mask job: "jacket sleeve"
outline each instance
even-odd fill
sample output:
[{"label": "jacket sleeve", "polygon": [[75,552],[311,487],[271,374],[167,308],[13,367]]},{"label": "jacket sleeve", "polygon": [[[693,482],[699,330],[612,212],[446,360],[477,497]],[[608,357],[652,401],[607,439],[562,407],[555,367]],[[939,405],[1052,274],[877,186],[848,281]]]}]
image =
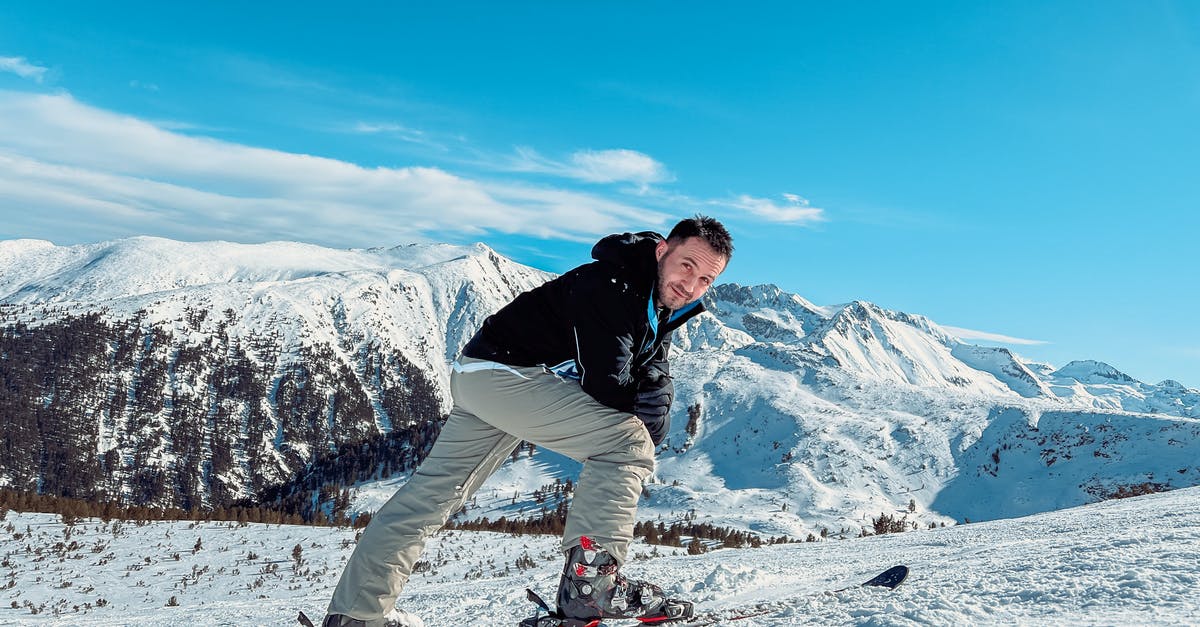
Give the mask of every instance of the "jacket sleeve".
[{"label": "jacket sleeve", "polygon": [[644,321],[647,304],[634,294],[620,276],[612,274],[606,264],[598,263],[580,269],[572,284],[570,298],[576,346],[576,361],[581,377],[581,386],[585,392],[604,405],[636,415],[645,425],[655,446],[659,445],[669,431],[669,412],[673,396],[673,386],[666,357],[670,346],[669,341],[659,346],[653,358],[643,365],[635,366],[636,352],[642,342],[652,341],[648,323]]},{"label": "jacket sleeve", "polygon": [[583,390],[599,402],[615,409],[632,413],[636,386],[631,371],[636,333],[639,325],[630,308],[630,297],[627,286],[618,278],[614,279],[601,263],[597,262],[577,269],[570,286],[568,298],[576,361]]},{"label": "jacket sleeve", "polygon": [[653,442],[656,447],[664,440],[670,429],[670,408],[672,403],[674,390],[666,356],[669,349],[669,342],[665,342],[660,348],[655,360],[649,364],[639,373],[637,390],[634,403],[634,412],[645,424]]}]

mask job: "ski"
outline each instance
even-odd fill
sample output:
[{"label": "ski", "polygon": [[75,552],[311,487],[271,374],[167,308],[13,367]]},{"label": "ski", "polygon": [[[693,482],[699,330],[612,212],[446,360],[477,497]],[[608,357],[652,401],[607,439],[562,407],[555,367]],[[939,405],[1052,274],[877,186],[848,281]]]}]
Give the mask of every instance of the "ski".
[{"label": "ski", "polygon": [[[785,600],[762,603],[754,606],[729,610],[723,610],[704,613],[691,620],[673,623],[671,627],[705,627],[770,615],[788,609],[792,604]],[[909,572],[908,566],[898,565],[884,571],[872,578],[857,585],[838,589],[826,593],[834,594],[846,591],[856,587],[879,587],[889,590],[893,590],[906,580]]]},{"label": "ski", "polygon": [[[783,611],[793,605],[786,600],[767,602],[743,608],[707,612],[689,620],[670,623],[671,627],[710,627],[715,625],[766,616]],[[909,573],[909,568],[904,565],[896,565],[855,586],[851,586],[826,592],[828,594],[834,594],[846,591],[856,587],[876,587],[893,590],[905,581]]]},{"label": "ski", "polygon": [[[882,587],[888,589],[894,589],[904,582],[909,573],[909,568],[904,565],[898,565],[884,571],[878,575],[867,581],[859,585],[862,587]],[[841,592],[850,588],[843,588],[834,592]]]},{"label": "ski", "polygon": [[[528,599],[539,607],[535,615],[520,622],[518,627],[615,627],[619,623],[638,625],[662,625],[672,627],[709,627],[720,624],[765,616],[788,609],[792,604],[785,600],[770,601],[740,608],[704,612],[690,619],[676,620],[643,621],[636,619],[611,619],[587,621],[559,618],[540,597],[530,589],[526,589]],[[857,585],[824,592],[830,595],[846,591],[856,587],[874,587],[893,590],[905,581],[909,573],[909,568],[904,565],[896,565]]]},{"label": "ski", "polygon": [[309,619],[303,611],[299,611],[297,618],[298,622],[305,627],[315,627],[311,620]]}]

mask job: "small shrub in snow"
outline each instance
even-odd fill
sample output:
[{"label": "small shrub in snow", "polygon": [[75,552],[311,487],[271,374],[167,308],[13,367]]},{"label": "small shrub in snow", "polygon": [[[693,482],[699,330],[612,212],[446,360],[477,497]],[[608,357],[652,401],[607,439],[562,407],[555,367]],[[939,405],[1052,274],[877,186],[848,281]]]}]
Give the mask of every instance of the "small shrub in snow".
[{"label": "small shrub in snow", "polygon": [[1166,491],[1170,489],[1169,485],[1161,483],[1143,482],[1145,483],[1120,486],[1106,495],[1104,499],[1119,499],[1147,495]]},{"label": "small shrub in snow", "polygon": [[880,517],[872,519],[873,529],[875,535],[881,535],[891,533],[898,533],[907,531],[911,528],[905,517],[896,517],[881,513]]}]

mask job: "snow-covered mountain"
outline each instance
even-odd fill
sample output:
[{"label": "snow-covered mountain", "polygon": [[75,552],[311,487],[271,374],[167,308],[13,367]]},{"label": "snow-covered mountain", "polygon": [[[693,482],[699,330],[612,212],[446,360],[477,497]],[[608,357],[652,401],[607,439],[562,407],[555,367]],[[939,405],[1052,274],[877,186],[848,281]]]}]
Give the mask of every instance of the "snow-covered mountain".
[{"label": "snow-covered mountain", "polygon": [[[506,259],[482,245],[463,247],[433,244],[371,250],[334,250],[289,242],[252,245],[138,238],[67,248],[30,240],[0,242],[0,324],[5,374],[19,381],[20,397],[0,397],[0,412],[17,417],[5,426],[25,448],[0,452],[0,484],[91,497],[119,495],[130,501],[210,506],[253,497],[301,472],[313,458],[377,434],[432,421],[449,408],[447,362],[490,312],[550,276]],[[1099,362],[1073,362],[1061,368],[1026,361],[1007,349],[966,344],[923,316],[885,310],[866,301],[819,307],[776,286],[715,286],[707,300],[709,311],[677,332],[672,366],[677,392],[672,428],[641,510],[642,518],[676,520],[692,516],[769,535],[856,534],[881,512],[900,514],[919,525],[1022,515],[1092,502],[1128,486],[1179,487],[1200,484],[1200,392],[1169,381],[1154,385],[1138,382]],[[538,512],[530,493],[578,471],[575,463],[541,450],[520,455],[486,485],[464,515],[468,518]],[[358,487],[356,506],[369,511],[405,476]]]},{"label": "snow-covered mountain", "polygon": [[[706,512],[731,525],[802,537],[818,529],[855,532],[881,513],[901,513],[920,525],[1025,515],[1095,501],[1123,488],[1148,484],[1157,489],[1200,484],[1200,423],[1196,392],[1171,381],[1149,386],[1098,362],[1073,362],[1058,371],[1025,361],[1007,349],[965,344],[925,317],[884,310],[867,302],[821,308],[769,286],[752,288],[718,285],[711,294],[713,320],[699,320],[683,331],[673,369],[680,401],[666,450],[660,456],[659,479],[642,508],[670,517],[686,509]],[[699,405],[699,420],[690,426],[686,405]]]},{"label": "snow-covered mountain", "polygon": [[121,496],[129,502],[190,507],[217,506],[256,496],[298,474],[317,454],[401,427],[431,424],[449,409],[448,360],[488,314],[549,275],[512,262],[484,246],[417,245],[375,250],[335,250],[294,243],[243,245],[220,242],[188,243],[152,238],[135,238],[67,248],[30,240],[0,242],[0,319],[7,356],[2,363],[21,395],[0,400],[10,433],[18,433],[23,446],[0,459],[0,484],[94,498]]}]

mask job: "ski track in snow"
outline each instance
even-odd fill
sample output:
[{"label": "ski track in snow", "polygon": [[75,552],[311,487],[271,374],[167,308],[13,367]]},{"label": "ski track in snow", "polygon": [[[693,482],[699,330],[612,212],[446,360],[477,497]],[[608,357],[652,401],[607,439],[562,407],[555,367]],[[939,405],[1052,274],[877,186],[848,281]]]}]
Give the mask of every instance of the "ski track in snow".
[{"label": "ski track in snow", "polygon": [[[729,609],[765,602],[783,602],[783,612],[753,619],[753,625],[1137,625],[1195,625],[1200,618],[1200,572],[1200,487],[1167,493],[1103,503],[1027,517],[866,538],[715,551],[690,557],[681,550],[635,544],[626,573],[663,584],[672,594],[695,600],[701,610]],[[125,521],[115,536],[111,525],[88,519],[75,524],[69,540],[58,516],[9,512],[0,532],[4,557],[0,625],[294,625],[298,609],[318,621],[351,547],[355,531],[346,529],[219,523],[155,522],[140,527]],[[533,610],[523,596],[526,585],[552,597],[560,566],[557,537],[516,537],[493,533],[441,532],[422,556],[433,568],[413,576],[400,605],[423,616],[429,626],[514,625]],[[914,569],[907,582],[893,593],[855,587],[840,593],[828,592],[861,581],[898,562]],[[536,567],[519,571],[514,562],[527,554]],[[298,575],[291,554],[298,543],[303,551]],[[108,600],[106,607],[82,608],[100,598]],[[35,615],[24,604],[47,607]],[[173,595],[180,605],[166,606]],[[204,546],[193,553],[197,538]]]}]

